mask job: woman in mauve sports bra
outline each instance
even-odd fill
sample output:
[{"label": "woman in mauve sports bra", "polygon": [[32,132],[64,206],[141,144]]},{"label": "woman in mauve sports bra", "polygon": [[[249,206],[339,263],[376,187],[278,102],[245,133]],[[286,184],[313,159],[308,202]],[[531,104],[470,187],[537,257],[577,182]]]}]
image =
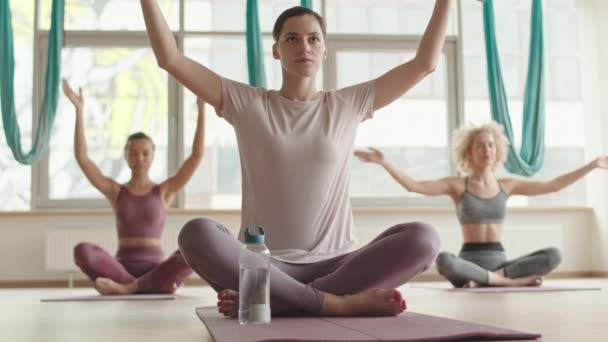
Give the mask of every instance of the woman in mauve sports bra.
[{"label": "woman in mauve sports bra", "polygon": [[78,95],[64,79],[63,84],[64,93],[76,108],[75,141],[75,157],[81,169],[89,181],[108,199],[115,213],[119,242],[119,249],[114,257],[97,245],[86,242],[79,243],[74,250],[74,261],[94,283],[95,288],[102,294],[163,293],[173,293],[180,284],[193,272],[182,256],[180,251],[176,251],[165,260],[161,245],[161,239],[167,210],[176,195],[193,175],[203,156],[204,144],[204,101],[197,99],[198,121],[192,147],[192,153],[173,176],[159,184],[155,184],[149,177],[149,170],[154,158],[154,145],[151,139],[143,133],[135,133],[128,137],[124,150],[126,159],[131,170],[131,178],[124,186],[103,175],[99,169],[88,157],[83,125],[83,111],[84,103],[81,90]]},{"label": "woman in mauve sports bra", "polygon": [[545,248],[512,260],[507,260],[501,241],[502,225],[505,216],[507,198],[512,195],[535,196],[559,191],[577,181],[595,168],[608,169],[608,156],[601,156],[582,167],[548,181],[534,181],[512,178],[496,178],[495,173],[496,167],[506,161],[508,141],[504,134],[502,126],[494,121],[478,127],[465,127],[456,131],[453,136],[453,157],[465,177],[449,177],[437,180],[417,181],[398,169],[386,160],[381,152],[375,148],[370,151],[355,151],[355,155],[362,161],[376,163],[384,167],[390,175],[409,191],[431,196],[440,195],[449,195],[455,204],[457,216],[461,225],[464,243],[458,256],[448,252],[440,252],[436,260],[437,270],[456,287],[499,286],[539,286],[542,281],[542,276],[552,271],[562,261],[558,248]]}]

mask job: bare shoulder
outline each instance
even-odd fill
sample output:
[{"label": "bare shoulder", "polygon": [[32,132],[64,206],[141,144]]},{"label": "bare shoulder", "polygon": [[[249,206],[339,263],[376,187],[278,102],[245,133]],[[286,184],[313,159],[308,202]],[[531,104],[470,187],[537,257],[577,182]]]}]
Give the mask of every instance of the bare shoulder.
[{"label": "bare shoulder", "polygon": [[110,190],[108,194],[106,194],[107,199],[110,201],[110,205],[114,208],[115,208],[119,193],[120,193],[121,185],[114,180],[110,179],[111,183]]},{"label": "bare shoulder", "polygon": [[518,185],[522,183],[522,180],[517,178],[509,177],[503,177],[505,178],[500,178],[499,177],[498,182],[501,188],[505,193],[510,194],[514,188]]},{"label": "bare shoulder", "polygon": [[169,188],[169,183],[170,179],[167,179],[165,180],[159,184],[158,185],[160,194],[164,197],[167,193]]},{"label": "bare shoulder", "polygon": [[448,185],[450,193],[450,196],[455,200],[457,200],[462,194],[465,190],[464,178],[463,177],[459,177],[451,176],[452,177],[447,177],[443,178],[443,181]]},{"label": "bare shoulder", "polygon": [[451,186],[457,187],[460,186],[464,187],[464,177],[450,176],[441,179]]}]

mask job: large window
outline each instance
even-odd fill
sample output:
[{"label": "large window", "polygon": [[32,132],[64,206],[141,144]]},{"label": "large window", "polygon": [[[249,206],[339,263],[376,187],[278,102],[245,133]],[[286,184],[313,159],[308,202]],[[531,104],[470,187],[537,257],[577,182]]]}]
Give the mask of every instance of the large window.
[{"label": "large window", "polygon": [[[117,31],[121,30],[136,31],[140,31],[145,30],[145,24],[141,12],[139,0],[65,0],[65,7],[64,28],[68,31]],[[154,0],[158,2],[168,24],[172,30],[179,30],[179,12],[180,0]],[[46,30],[50,29],[51,8],[52,4],[52,0],[40,0],[39,25],[41,29]]]},{"label": "large window", "polygon": [[[123,183],[130,175],[123,154],[124,141],[131,132],[142,131],[151,135],[156,143],[156,157],[152,171],[153,180],[160,181],[174,173],[191,151],[197,115],[194,96],[159,68],[149,46],[138,0],[70,0],[66,2],[65,45],[62,54],[62,74],[75,87],[83,87],[85,98],[85,131],[90,156],[105,174]],[[480,123],[490,119],[486,80],[481,3],[477,1],[455,2],[447,41],[437,70],[400,99],[375,113],[375,118],[360,125],[355,148],[374,146],[383,150],[388,158],[416,178],[436,178],[456,174],[450,158],[450,132],[460,124],[467,122]],[[319,88],[328,89],[346,86],[376,77],[413,56],[435,2],[423,0],[313,0],[315,10],[326,16],[328,32],[328,59],[317,79]],[[546,114],[547,153],[544,167],[535,178],[545,179],[583,164],[584,135],[578,35],[575,0],[544,1],[547,109]],[[36,208],[106,206],[104,199],[85,179],[73,157],[74,109],[61,93],[48,157],[30,169],[15,162],[5,143],[0,145],[0,210]],[[246,82],[245,16],[246,0],[157,0],[183,52],[225,77]],[[205,155],[193,178],[178,197],[175,206],[183,208],[240,208],[241,176],[239,154],[233,128],[206,105]],[[31,143],[32,94],[42,94],[51,1],[11,1],[15,33],[17,109],[25,150]],[[527,66],[530,0],[495,1],[499,50],[517,142],[521,139],[522,98]],[[350,187],[355,205],[412,205],[445,204],[447,199],[427,198],[406,192],[378,166],[362,163],[353,158]],[[273,22],[283,9],[299,4],[300,0],[258,0],[264,47],[268,87],[280,88],[281,67],[271,56]],[[562,192],[548,196],[512,199],[511,204],[585,204],[585,186],[580,182]],[[38,27],[34,27],[34,4],[38,4]]]},{"label": "large window", "polygon": [[[543,1],[545,56],[545,84],[546,102],[545,119],[546,149],[544,166],[533,178],[538,179],[547,179],[584,165],[584,117],[580,79],[580,63],[581,59],[579,55],[576,4],[576,0],[562,0],[560,1]],[[531,1],[495,1],[496,23],[496,35],[503,75],[506,87],[517,148],[521,142],[521,134],[524,93],[528,61]],[[463,50],[465,93],[465,122],[480,123],[491,119],[487,90],[485,52],[481,4],[474,2],[462,2]],[[535,197],[513,197],[509,204],[566,205],[583,205],[586,200],[584,182],[579,182],[555,194]],[[502,169],[499,174],[507,175]]]},{"label": "large window", "polygon": [[[67,47],[63,49],[62,70],[64,77],[70,81],[73,87],[82,87],[84,95],[84,126],[89,156],[98,166],[104,174],[122,183],[129,181],[130,173],[124,158],[124,147],[126,139],[131,133],[142,131],[152,137],[155,145],[155,159],[151,169],[151,178],[156,181],[164,180],[167,174],[168,122],[167,74],[159,69],[150,48],[116,47],[89,47]],[[48,200],[65,200],[100,199],[104,198],[88,181],[78,166],[74,157],[74,131],[75,115],[73,106],[66,97],[62,96],[59,103],[57,116],[53,129],[48,161],[48,180]]]},{"label": "large window", "polygon": [[[440,178],[451,174],[449,147],[449,131],[453,124],[449,119],[457,116],[455,102],[455,86],[448,87],[449,81],[455,81],[455,59],[456,47],[454,41],[448,40],[436,71],[413,88],[398,100],[375,112],[372,120],[365,121],[360,127],[356,137],[355,148],[375,147],[383,151],[389,160],[405,170],[415,178]],[[336,38],[330,45],[328,64],[330,83],[338,88],[373,79],[414,57],[417,41],[392,40],[372,42]],[[356,205],[371,205],[441,203],[446,201],[427,198],[411,193],[405,192],[389,175],[376,165],[362,163],[357,160],[352,160],[350,189]],[[414,201],[407,202],[407,197],[415,197]]]},{"label": "large window", "polygon": [[[34,13],[32,3],[27,1],[13,1],[11,5],[13,22],[15,65],[15,107],[18,121],[21,131],[21,143],[24,151],[28,152],[31,147],[32,125],[32,98],[31,94],[33,70]],[[22,210],[30,208],[31,182],[31,168],[16,162],[6,142],[2,120],[0,120],[0,127],[1,131],[0,140],[0,210]]]},{"label": "large window", "polygon": [[[420,35],[426,27],[434,6],[434,1],[424,0],[330,0],[325,2],[325,15],[328,28],[328,32],[346,34],[414,35]],[[449,33],[454,34],[456,29],[451,24]]]}]

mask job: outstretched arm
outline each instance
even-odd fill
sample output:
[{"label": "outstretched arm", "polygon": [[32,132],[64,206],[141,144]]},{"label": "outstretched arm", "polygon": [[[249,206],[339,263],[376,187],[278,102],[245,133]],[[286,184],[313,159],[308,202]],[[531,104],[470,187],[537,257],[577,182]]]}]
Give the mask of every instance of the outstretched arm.
[{"label": "outstretched arm", "polygon": [[174,176],[167,179],[161,187],[163,190],[165,203],[168,205],[173,199],[176,193],[180,191],[190,179],[193,175],[201,161],[203,157],[204,147],[204,136],[205,102],[197,97],[198,116],[196,129],[192,145],[192,151],[190,155],[183,163]]},{"label": "outstretched arm", "polygon": [[446,35],[449,19],[451,0],[436,0],[434,10],[429,23],[424,33],[415,57],[411,60],[393,69],[376,79],[375,86],[374,110],[379,109],[391,103],[400,97],[420,81],[426,76],[435,70],[440,58],[442,48]]},{"label": "outstretched arm", "polygon": [[449,195],[453,197],[453,178],[445,178],[437,180],[419,181],[415,180],[407,174],[401,171],[391,163],[385,159],[381,151],[373,148],[369,148],[370,151],[358,150],[354,152],[355,156],[358,157],[361,161],[375,163],[381,166],[400,184],[408,191],[430,196],[443,195]]},{"label": "outstretched arm", "polygon": [[221,110],[223,105],[222,101],[221,82],[221,77],[206,67],[187,57],[182,54],[177,47],[174,37],[167,24],[161,12],[156,0],[140,0],[146,26],[151,45],[157,60],[158,65],[165,70],[196,95],[219,110]]},{"label": "outstretched arm", "polygon": [[62,83],[64,93],[75,107],[76,115],[74,138],[75,157],[79,166],[91,184],[113,203],[115,196],[118,192],[119,186],[115,181],[103,175],[99,169],[88,157],[87,148],[84,132],[83,115],[83,111],[84,103],[82,93],[82,89],[79,89],[78,95],[71,87],[65,78]]},{"label": "outstretched arm", "polygon": [[571,172],[559,176],[549,181],[530,181],[512,178],[510,179],[505,179],[503,182],[505,188],[510,189],[511,190],[507,192],[511,195],[516,195],[533,196],[546,194],[559,191],[579,180],[595,168],[608,169],[608,156],[600,156],[591,162]]}]

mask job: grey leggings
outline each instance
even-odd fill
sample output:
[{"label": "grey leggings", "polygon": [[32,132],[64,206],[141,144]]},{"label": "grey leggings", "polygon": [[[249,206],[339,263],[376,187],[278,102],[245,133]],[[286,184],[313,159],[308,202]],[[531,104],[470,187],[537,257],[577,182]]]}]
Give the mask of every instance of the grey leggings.
[{"label": "grey leggings", "polygon": [[[270,276],[271,308],[273,314],[307,313],[312,314],[320,313],[323,303],[323,293],[327,292],[337,295],[353,294],[372,289],[398,287],[425,270],[431,265],[439,248],[439,238],[434,228],[426,224],[416,222],[396,225],[386,230],[370,243],[356,251],[314,263],[304,264],[294,264],[272,259]],[[183,227],[178,239],[181,252],[188,263],[198,275],[206,281],[217,292],[226,289],[238,290],[239,272],[238,258],[242,244],[225,226],[211,220],[202,218],[190,221]]]},{"label": "grey leggings", "polygon": [[557,267],[561,261],[561,256],[558,248],[550,248],[542,249],[509,261],[507,259],[503,248],[500,243],[465,243],[462,248],[458,256],[448,252],[440,252],[436,260],[436,265],[439,273],[449,280],[456,287],[462,287],[467,281],[474,281],[482,285],[487,285],[489,276],[488,271],[495,271],[503,268],[505,276],[509,278],[516,278],[537,275],[543,275],[547,274]]}]

